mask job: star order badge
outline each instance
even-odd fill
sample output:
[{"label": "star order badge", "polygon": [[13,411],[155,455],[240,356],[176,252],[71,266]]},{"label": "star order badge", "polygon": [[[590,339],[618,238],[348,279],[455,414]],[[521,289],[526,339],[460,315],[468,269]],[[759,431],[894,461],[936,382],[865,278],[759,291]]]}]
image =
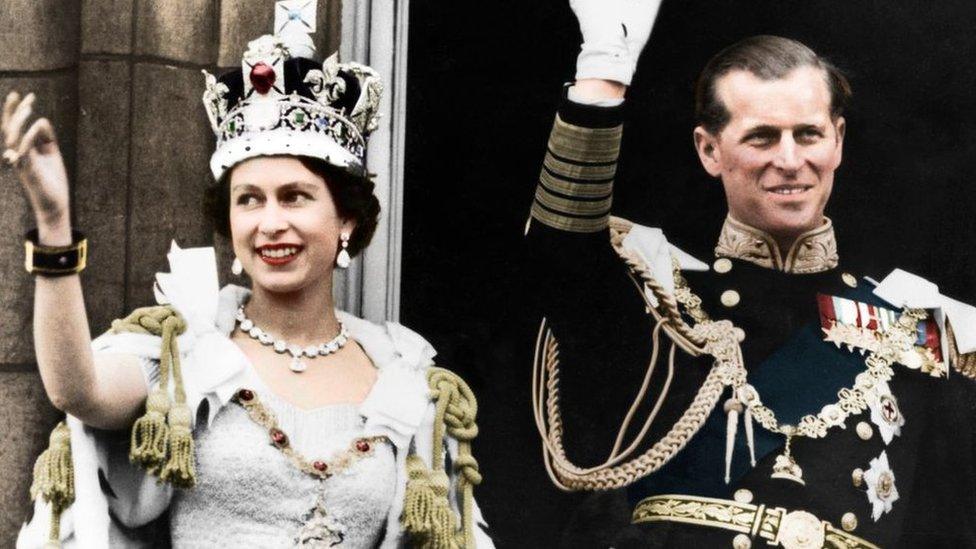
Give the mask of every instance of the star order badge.
[{"label": "star order badge", "polygon": [[894,502],[898,500],[899,496],[895,483],[895,477],[890,465],[886,452],[882,451],[878,457],[871,460],[869,469],[865,471],[863,479],[866,486],[866,494],[872,507],[872,519],[877,522],[882,515],[891,511]]},{"label": "star order badge", "polygon": [[875,384],[870,394],[865,396],[870,410],[871,421],[876,425],[885,444],[889,444],[894,436],[900,436],[902,427],[905,423],[905,419],[901,412],[896,399],[887,383],[888,382],[880,381]]}]

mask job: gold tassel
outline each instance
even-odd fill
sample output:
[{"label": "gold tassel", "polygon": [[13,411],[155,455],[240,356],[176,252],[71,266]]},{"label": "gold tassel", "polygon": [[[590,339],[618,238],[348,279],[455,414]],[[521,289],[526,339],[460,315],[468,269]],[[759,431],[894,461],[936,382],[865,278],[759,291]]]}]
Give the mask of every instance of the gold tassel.
[{"label": "gold tassel", "polygon": [[448,502],[449,479],[443,470],[429,470],[418,455],[409,455],[407,459],[407,467],[408,479],[401,522],[404,529],[411,537],[412,546],[424,549],[452,549],[460,547],[455,535],[457,530],[456,517]]},{"label": "gold tassel", "polygon": [[196,481],[194,447],[191,428],[191,415],[189,407],[184,403],[178,403],[169,411],[169,454],[168,459],[160,474],[160,480],[168,482],[177,487],[190,488],[194,486]]},{"label": "gold tassel", "polygon": [[133,462],[140,465],[150,471],[156,471],[162,466],[166,459],[169,428],[166,423],[166,416],[170,409],[170,400],[165,388],[159,386],[149,394],[146,403],[146,413],[135,421],[132,428],[129,459]]},{"label": "gold tassel", "polygon": [[33,473],[33,481],[29,491],[32,501],[39,497],[51,504],[51,521],[48,541],[46,547],[60,547],[60,515],[74,500],[74,475],[70,444],[70,432],[65,422],[61,421],[50,434],[49,446],[36,460]]},{"label": "gold tassel", "polygon": [[49,438],[49,446],[36,460],[33,472],[34,476],[30,492],[32,500],[40,496],[46,501],[55,506],[66,507],[74,500],[74,480],[70,446],[70,432],[65,422],[61,421],[54,429]]},{"label": "gold tassel", "polygon": [[442,368],[433,367],[428,371],[427,376],[432,398],[436,400],[433,436],[432,460],[435,471],[444,471],[444,439],[445,431],[458,442],[458,453],[454,461],[454,470],[460,474],[457,485],[457,494],[460,507],[460,530],[454,539],[457,547],[471,549],[475,547],[473,512],[474,507],[473,494],[473,487],[482,481],[477,461],[471,453],[471,443],[478,433],[478,427],[475,421],[477,413],[477,403],[474,395],[469,386],[456,374]]}]

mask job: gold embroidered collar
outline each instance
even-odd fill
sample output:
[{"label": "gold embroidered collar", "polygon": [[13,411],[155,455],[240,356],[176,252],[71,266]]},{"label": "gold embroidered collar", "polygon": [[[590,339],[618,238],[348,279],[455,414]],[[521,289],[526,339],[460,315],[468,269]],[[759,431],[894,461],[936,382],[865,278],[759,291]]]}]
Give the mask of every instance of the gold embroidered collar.
[{"label": "gold embroidered collar", "polygon": [[794,243],[784,258],[775,240],[767,233],[738,221],[729,215],[724,222],[715,250],[716,256],[727,257],[745,260],[763,267],[782,271],[787,273],[800,274],[821,272],[835,268],[838,263],[838,256],[834,230],[830,219],[825,217],[825,222],[820,226],[801,235]]}]

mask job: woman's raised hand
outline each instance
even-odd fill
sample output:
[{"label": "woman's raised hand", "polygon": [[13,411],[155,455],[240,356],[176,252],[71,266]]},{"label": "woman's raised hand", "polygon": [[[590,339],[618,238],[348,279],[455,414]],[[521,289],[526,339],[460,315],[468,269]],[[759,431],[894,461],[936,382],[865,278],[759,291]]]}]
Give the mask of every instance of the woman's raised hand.
[{"label": "woman's raised hand", "polygon": [[[24,130],[32,114],[36,96],[31,92],[22,98],[18,92],[10,92],[4,103],[0,128],[6,149],[3,153],[3,162],[15,168],[31,204],[42,238],[45,232],[63,234],[70,229],[69,210],[69,189],[67,175],[53,127],[47,118],[40,118]],[[49,245],[59,245],[52,241]]]}]

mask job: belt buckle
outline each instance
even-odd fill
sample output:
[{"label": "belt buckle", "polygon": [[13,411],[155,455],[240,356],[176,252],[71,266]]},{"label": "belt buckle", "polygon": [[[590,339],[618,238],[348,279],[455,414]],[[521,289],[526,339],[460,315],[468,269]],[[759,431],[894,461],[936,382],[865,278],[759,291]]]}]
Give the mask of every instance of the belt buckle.
[{"label": "belt buckle", "polygon": [[774,544],[778,543],[785,549],[821,549],[824,545],[826,533],[826,523],[807,511],[798,510],[787,512],[782,508],[781,517]]}]

